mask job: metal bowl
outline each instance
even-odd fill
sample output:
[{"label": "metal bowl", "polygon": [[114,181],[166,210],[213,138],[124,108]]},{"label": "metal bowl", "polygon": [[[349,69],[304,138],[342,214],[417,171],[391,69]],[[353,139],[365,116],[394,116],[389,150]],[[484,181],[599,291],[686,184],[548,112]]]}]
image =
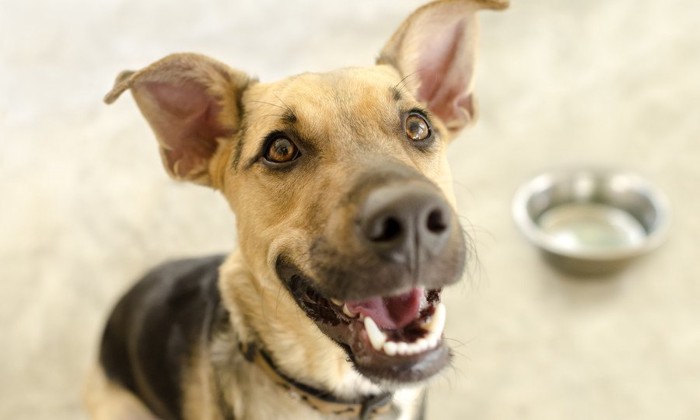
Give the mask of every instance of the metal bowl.
[{"label": "metal bowl", "polygon": [[635,258],[657,247],[666,237],[669,224],[669,208],[666,199],[662,193],[638,175],[627,172],[605,169],[574,169],[548,172],[535,177],[517,190],[513,205],[513,216],[520,229],[531,242],[541,249],[545,257],[556,266],[569,272],[587,275],[596,275],[610,273],[621,268]]}]

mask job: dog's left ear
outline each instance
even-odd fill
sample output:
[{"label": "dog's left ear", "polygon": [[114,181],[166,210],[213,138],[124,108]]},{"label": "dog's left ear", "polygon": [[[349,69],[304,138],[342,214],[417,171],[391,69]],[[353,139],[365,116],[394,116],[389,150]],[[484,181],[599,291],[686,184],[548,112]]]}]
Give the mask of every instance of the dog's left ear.
[{"label": "dog's left ear", "polygon": [[217,182],[213,178],[209,167],[221,141],[231,136],[241,125],[240,96],[253,81],[244,73],[230,68],[222,63],[202,55],[187,53],[181,53],[168,56],[137,72],[125,71],[118,76],[113,88],[105,97],[105,102],[111,105],[125,90],[130,89],[141,111],[157,138],[164,167],[170,176],[176,179],[191,181],[203,185],[216,186]]},{"label": "dog's left ear", "polygon": [[393,65],[405,79],[404,84],[418,100],[425,103],[430,111],[441,119],[453,135],[472,122],[476,116],[476,105],[473,93],[474,71],[478,37],[478,24],[475,13],[481,9],[499,10],[508,7],[508,0],[438,0],[420,8],[407,18],[384,47],[376,63]]}]

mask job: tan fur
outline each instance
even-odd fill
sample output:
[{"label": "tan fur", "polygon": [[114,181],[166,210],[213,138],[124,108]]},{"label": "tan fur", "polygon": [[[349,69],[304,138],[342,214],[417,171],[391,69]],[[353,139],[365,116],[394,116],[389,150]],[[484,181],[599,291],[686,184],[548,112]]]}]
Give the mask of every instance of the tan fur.
[{"label": "tan fur", "polygon": [[183,414],[183,418],[192,419],[198,418],[212,420],[224,420],[224,416],[219,410],[219,403],[216,399],[217,392],[216,373],[212,370],[211,357],[209,350],[203,344],[190,361],[190,365],[185,371],[185,377],[182,382],[184,391]]},{"label": "tan fur", "polygon": [[120,386],[111,382],[105,375],[100,367],[94,366],[89,374],[83,394],[84,403],[93,420],[157,420],[143,404],[132,394]]},{"label": "tan fur", "polygon": [[[339,201],[344,192],[347,179],[364,161],[363,147],[373,146],[379,155],[390,155],[402,162],[415,167],[429,178],[444,186],[449,196],[454,196],[443,180],[449,177],[446,159],[440,158],[414,161],[397,142],[390,141],[390,133],[383,133],[383,115],[393,113],[391,91],[386,87],[396,85],[401,80],[397,72],[386,65],[370,69],[346,69],[323,75],[307,74],[272,85],[254,85],[244,97],[250,119],[260,123],[249,126],[247,134],[250,138],[262,137],[269,128],[264,115],[279,114],[277,107],[269,104],[285,104],[294,109],[297,103],[304,102],[304,108],[298,110],[300,121],[312,121],[306,129],[340,146],[329,148],[324,160],[329,176],[296,180],[294,188],[257,181],[255,173],[235,174],[229,171],[224,182],[224,194],[236,214],[242,259],[252,265],[246,268],[255,275],[232,275],[224,265],[221,285],[225,300],[247,317],[236,328],[247,328],[255,332],[268,350],[282,362],[281,368],[298,378],[332,388],[341,383],[344,376],[352,373],[352,369],[345,361],[346,357],[340,348],[312,345],[300,347],[297,342],[316,343],[328,340],[285,294],[282,285],[276,277],[273,258],[281,248],[302,256],[310,246],[309,241],[328,223],[347,216],[333,211],[333,204]],[[326,105],[332,95],[349,96],[351,91],[367,92],[357,100],[369,104],[359,109],[364,112],[355,116],[357,133],[338,132],[337,128],[346,124],[341,110]],[[304,204],[305,197],[320,195],[319,201],[327,206],[310,208]],[[270,207],[265,211],[246,204],[267,201]],[[244,140],[251,150],[243,150],[244,156],[254,153],[253,142]],[[276,196],[275,200],[265,199],[269,195]],[[275,323],[269,320],[274,313]],[[311,266],[301,267],[311,271]],[[311,367],[308,360],[315,360]]]},{"label": "tan fur", "polygon": [[[194,54],[171,55],[138,72],[122,72],[105,100],[110,103],[130,88],[142,112],[156,131],[166,169],[171,176],[204,184],[221,191],[235,213],[240,247],[221,266],[219,288],[236,337],[217,337],[213,349],[202,349],[190,363],[183,382],[186,419],[223,419],[216,407],[221,397],[233,408],[235,419],[312,419],[324,418],[286,393],[239,354],[236,342],[256,342],[265,348],[280,370],[297,381],[325,389],[344,399],[381,392],[380,388],[356,372],[339,346],[333,344],[300,309],[284,288],[275,271],[275,258],[282,253],[294,256],[294,261],[305,273],[315,270],[307,257],[314,238],[323,236],[342,249],[344,238],[351,234],[347,222],[353,207],[337,207],[347,193],[347,180],[366,167],[392,160],[423,175],[441,189],[449,203],[455,205],[446,148],[459,129],[475,118],[471,79],[463,88],[469,99],[454,120],[431,119],[439,139],[433,153],[416,153],[396,141],[397,109],[406,110],[427,106],[415,98],[421,84],[409,77],[415,64],[417,37],[427,37],[434,30],[435,18],[423,12],[442,6],[442,14],[465,14],[465,23],[474,24],[474,12],[481,8],[503,9],[508,1],[490,0],[443,0],[426,5],[408,19],[386,45],[376,66],[368,68],[348,68],[320,74],[306,73],[274,83],[260,83],[217,61]],[[214,155],[204,155],[183,163],[169,155],[171,146],[158,129],[162,111],[143,85],[147,82],[194,83],[205,86],[208,95],[217,98],[218,124],[226,134],[217,138]],[[315,163],[323,169],[296,172],[294,177],[267,176],[259,166],[253,166],[261,146],[259,141],[275,130],[283,130],[284,115],[293,112],[301,137],[314,140],[321,151]],[[145,410],[132,395],[107,381],[98,371],[91,384],[87,403],[94,419],[140,419]],[[415,417],[423,386],[400,389],[394,397],[404,419]],[[476,47],[476,26],[459,43],[463,50],[457,61],[473,60]],[[217,386],[223,390],[223,395],[216,395]],[[272,408],[266,401],[275,400]]]}]

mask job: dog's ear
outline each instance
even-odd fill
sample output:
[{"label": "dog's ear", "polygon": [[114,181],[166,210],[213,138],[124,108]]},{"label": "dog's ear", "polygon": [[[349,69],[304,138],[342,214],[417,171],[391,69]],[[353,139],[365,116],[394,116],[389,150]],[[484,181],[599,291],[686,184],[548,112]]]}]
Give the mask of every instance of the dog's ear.
[{"label": "dog's ear", "polygon": [[476,118],[476,105],[473,93],[473,80],[478,38],[478,24],[476,18],[476,12],[481,9],[503,9],[508,7],[508,0],[438,0],[420,8],[407,18],[384,47],[376,63],[393,65],[404,78],[404,84],[418,100],[427,104],[429,110],[443,121],[453,135]]},{"label": "dog's ear", "polygon": [[184,53],[171,55],[137,72],[125,71],[118,76],[114,87],[104,98],[105,102],[112,103],[126,90],[130,89],[142,113],[157,137],[163,163],[168,173],[175,179],[192,181],[204,185],[213,185],[209,169],[211,159],[217,151],[220,139],[229,136],[239,128],[241,121],[240,97],[252,80],[246,75],[210,58],[195,54]]}]

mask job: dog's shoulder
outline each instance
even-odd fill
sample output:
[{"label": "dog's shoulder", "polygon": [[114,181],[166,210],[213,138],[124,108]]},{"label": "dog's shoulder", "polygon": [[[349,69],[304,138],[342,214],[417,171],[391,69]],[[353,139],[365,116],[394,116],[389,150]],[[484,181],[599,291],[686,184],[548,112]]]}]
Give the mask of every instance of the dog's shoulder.
[{"label": "dog's shoulder", "polygon": [[181,382],[183,373],[194,354],[194,345],[208,340],[212,323],[223,309],[218,288],[218,269],[225,257],[218,256],[170,261],[155,268],[138,281],[118,303],[113,311],[102,339],[100,362],[108,377],[141,398],[160,418],[179,418],[182,398]]}]

